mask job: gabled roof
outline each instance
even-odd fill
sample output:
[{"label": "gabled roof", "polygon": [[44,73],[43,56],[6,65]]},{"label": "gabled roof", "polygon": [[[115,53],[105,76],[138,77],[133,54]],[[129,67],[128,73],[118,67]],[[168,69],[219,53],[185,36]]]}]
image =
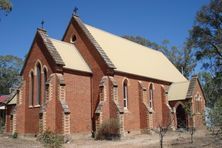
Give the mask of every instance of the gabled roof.
[{"label": "gabled roof", "polygon": [[74,44],[69,43],[54,39],[50,38],[50,40],[52,44],[55,48],[56,52],[57,51],[61,58],[64,63],[64,68],[66,68],[81,71],[91,73],[91,71],[89,67],[77,49]]},{"label": "gabled roof", "polygon": [[87,29],[95,40],[106,54],[107,56],[112,62],[115,66],[116,67],[115,71],[125,72],[126,73],[133,74],[146,77],[165,81],[170,82],[179,82],[188,80],[177,70],[177,69],[161,52],[151,49],[120,37],[88,25],[85,24],[85,25]]},{"label": "gabled roof", "polygon": [[[78,16],[74,15],[73,15],[71,20],[69,24],[69,26],[72,22],[72,21],[76,22],[81,29],[87,37],[98,53],[104,62],[107,66],[107,67],[111,69],[115,69],[116,68],[115,66],[109,58],[104,51],[100,46],[95,39],[91,34],[82,21]],[[63,37],[63,41],[64,39],[64,38],[67,32],[67,29]]]},{"label": "gabled roof", "polygon": [[[36,37],[40,37],[41,41],[42,41],[46,48],[46,49],[57,66],[58,65],[62,66],[65,68],[90,73],[92,72],[74,45],[69,43],[57,40],[49,37],[46,31],[38,28],[37,30]],[[22,73],[24,69],[27,62],[27,60],[30,54],[32,47],[31,48],[31,49],[30,49],[24,65],[21,72]],[[32,46],[33,46],[34,42],[33,40]]]},{"label": "gabled roof", "polygon": [[190,81],[183,81],[185,82],[172,83],[169,88],[168,93],[168,99],[169,101],[180,100],[185,100],[187,98],[187,94],[189,87]]},{"label": "gabled roof", "polygon": [[168,93],[168,100],[171,101],[180,100],[184,100],[188,98],[192,98],[194,96],[192,96],[197,82],[199,82],[198,79],[199,78],[195,75],[193,76],[192,76],[191,80],[187,81],[181,82],[172,83],[169,88]]},{"label": "gabled roof", "polygon": [[53,45],[50,39],[49,38],[49,37],[46,31],[42,29],[38,29],[38,32],[42,38],[45,45],[48,51],[57,65],[65,65],[65,64],[61,57],[58,53],[54,46]]},{"label": "gabled roof", "polygon": [[22,69],[20,73],[21,75],[23,72],[25,67],[28,60],[34,44],[36,40],[36,39],[40,37],[40,39],[43,43],[45,45],[46,49],[55,63],[57,65],[64,66],[64,63],[60,56],[53,45],[52,44],[50,40],[49,41],[49,37],[46,30],[38,28],[34,39],[32,43],[31,48],[29,50],[28,54],[25,59],[25,61],[23,65]]}]

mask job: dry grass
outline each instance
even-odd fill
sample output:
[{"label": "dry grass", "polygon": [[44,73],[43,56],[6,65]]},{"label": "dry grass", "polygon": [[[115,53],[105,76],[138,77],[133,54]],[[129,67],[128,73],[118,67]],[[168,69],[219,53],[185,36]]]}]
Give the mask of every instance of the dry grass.
[{"label": "dry grass", "polygon": [[[127,136],[121,139],[122,140],[111,141],[107,141],[105,140],[101,141],[97,141],[89,137],[87,138],[74,140],[70,143],[63,146],[66,148],[114,148],[118,147],[125,148],[159,148],[159,136],[156,134],[151,135],[147,135],[143,134],[144,135],[133,135]],[[197,131],[194,135],[194,142],[192,145],[190,142],[190,136],[188,132],[168,132],[164,139],[164,148],[220,148],[222,144],[222,140],[220,139],[215,139],[208,131],[204,130],[205,131]],[[42,148],[42,145],[33,138],[25,139],[17,138],[19,139],[14,139],[3,136],[0,136],[0,148]]]}]

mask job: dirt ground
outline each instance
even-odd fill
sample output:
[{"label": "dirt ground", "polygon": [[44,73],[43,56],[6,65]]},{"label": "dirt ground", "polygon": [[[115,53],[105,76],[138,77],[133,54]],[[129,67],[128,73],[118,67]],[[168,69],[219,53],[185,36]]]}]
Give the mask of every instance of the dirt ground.
[{"label": "dirt ground", "polygon": [[[76,139],[67,144],[63,144],[64,148],[120,148],[155,148],[159,148],[159,135],[155,134],[149,135],[142,134],[144,135],[133,135],[127,136],[121,139],[122,140],[110,141],[96,141],[89,137],[88,138],[80,139]],[[203,130],[205,131],[197,131],[194,136],[194,142],[192,145],[190,142],[190,136],[188,132],[168,132],[166,136],[164,138],[164,148],[221,148],[222,146],[222,140],[218,140],[218,139],[210,135],[209,131]],[[42,148],[43,146],[33,138],[23,138],[13,139],[9,137],[1,135],[0,136],[0,148]]]}]

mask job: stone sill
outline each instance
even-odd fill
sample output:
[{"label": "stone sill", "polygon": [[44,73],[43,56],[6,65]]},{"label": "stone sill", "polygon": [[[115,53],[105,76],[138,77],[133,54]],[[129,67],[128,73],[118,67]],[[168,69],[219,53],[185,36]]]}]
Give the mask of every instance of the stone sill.
[{"label": "stone sill", "polygon": [[41,106],[39,105],[35,105],[33,106],[29,106],[29,108],[39,108]]}]

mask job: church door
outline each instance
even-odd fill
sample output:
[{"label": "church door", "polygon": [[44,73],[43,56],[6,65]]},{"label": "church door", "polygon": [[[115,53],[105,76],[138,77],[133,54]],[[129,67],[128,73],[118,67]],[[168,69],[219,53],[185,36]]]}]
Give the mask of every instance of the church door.
[{"label": "church door", "polygon": [[177,123],[177,128],[186,128],[186,115],[185,110],[182,106],[181,104],[177,107],[176,111]]}]

